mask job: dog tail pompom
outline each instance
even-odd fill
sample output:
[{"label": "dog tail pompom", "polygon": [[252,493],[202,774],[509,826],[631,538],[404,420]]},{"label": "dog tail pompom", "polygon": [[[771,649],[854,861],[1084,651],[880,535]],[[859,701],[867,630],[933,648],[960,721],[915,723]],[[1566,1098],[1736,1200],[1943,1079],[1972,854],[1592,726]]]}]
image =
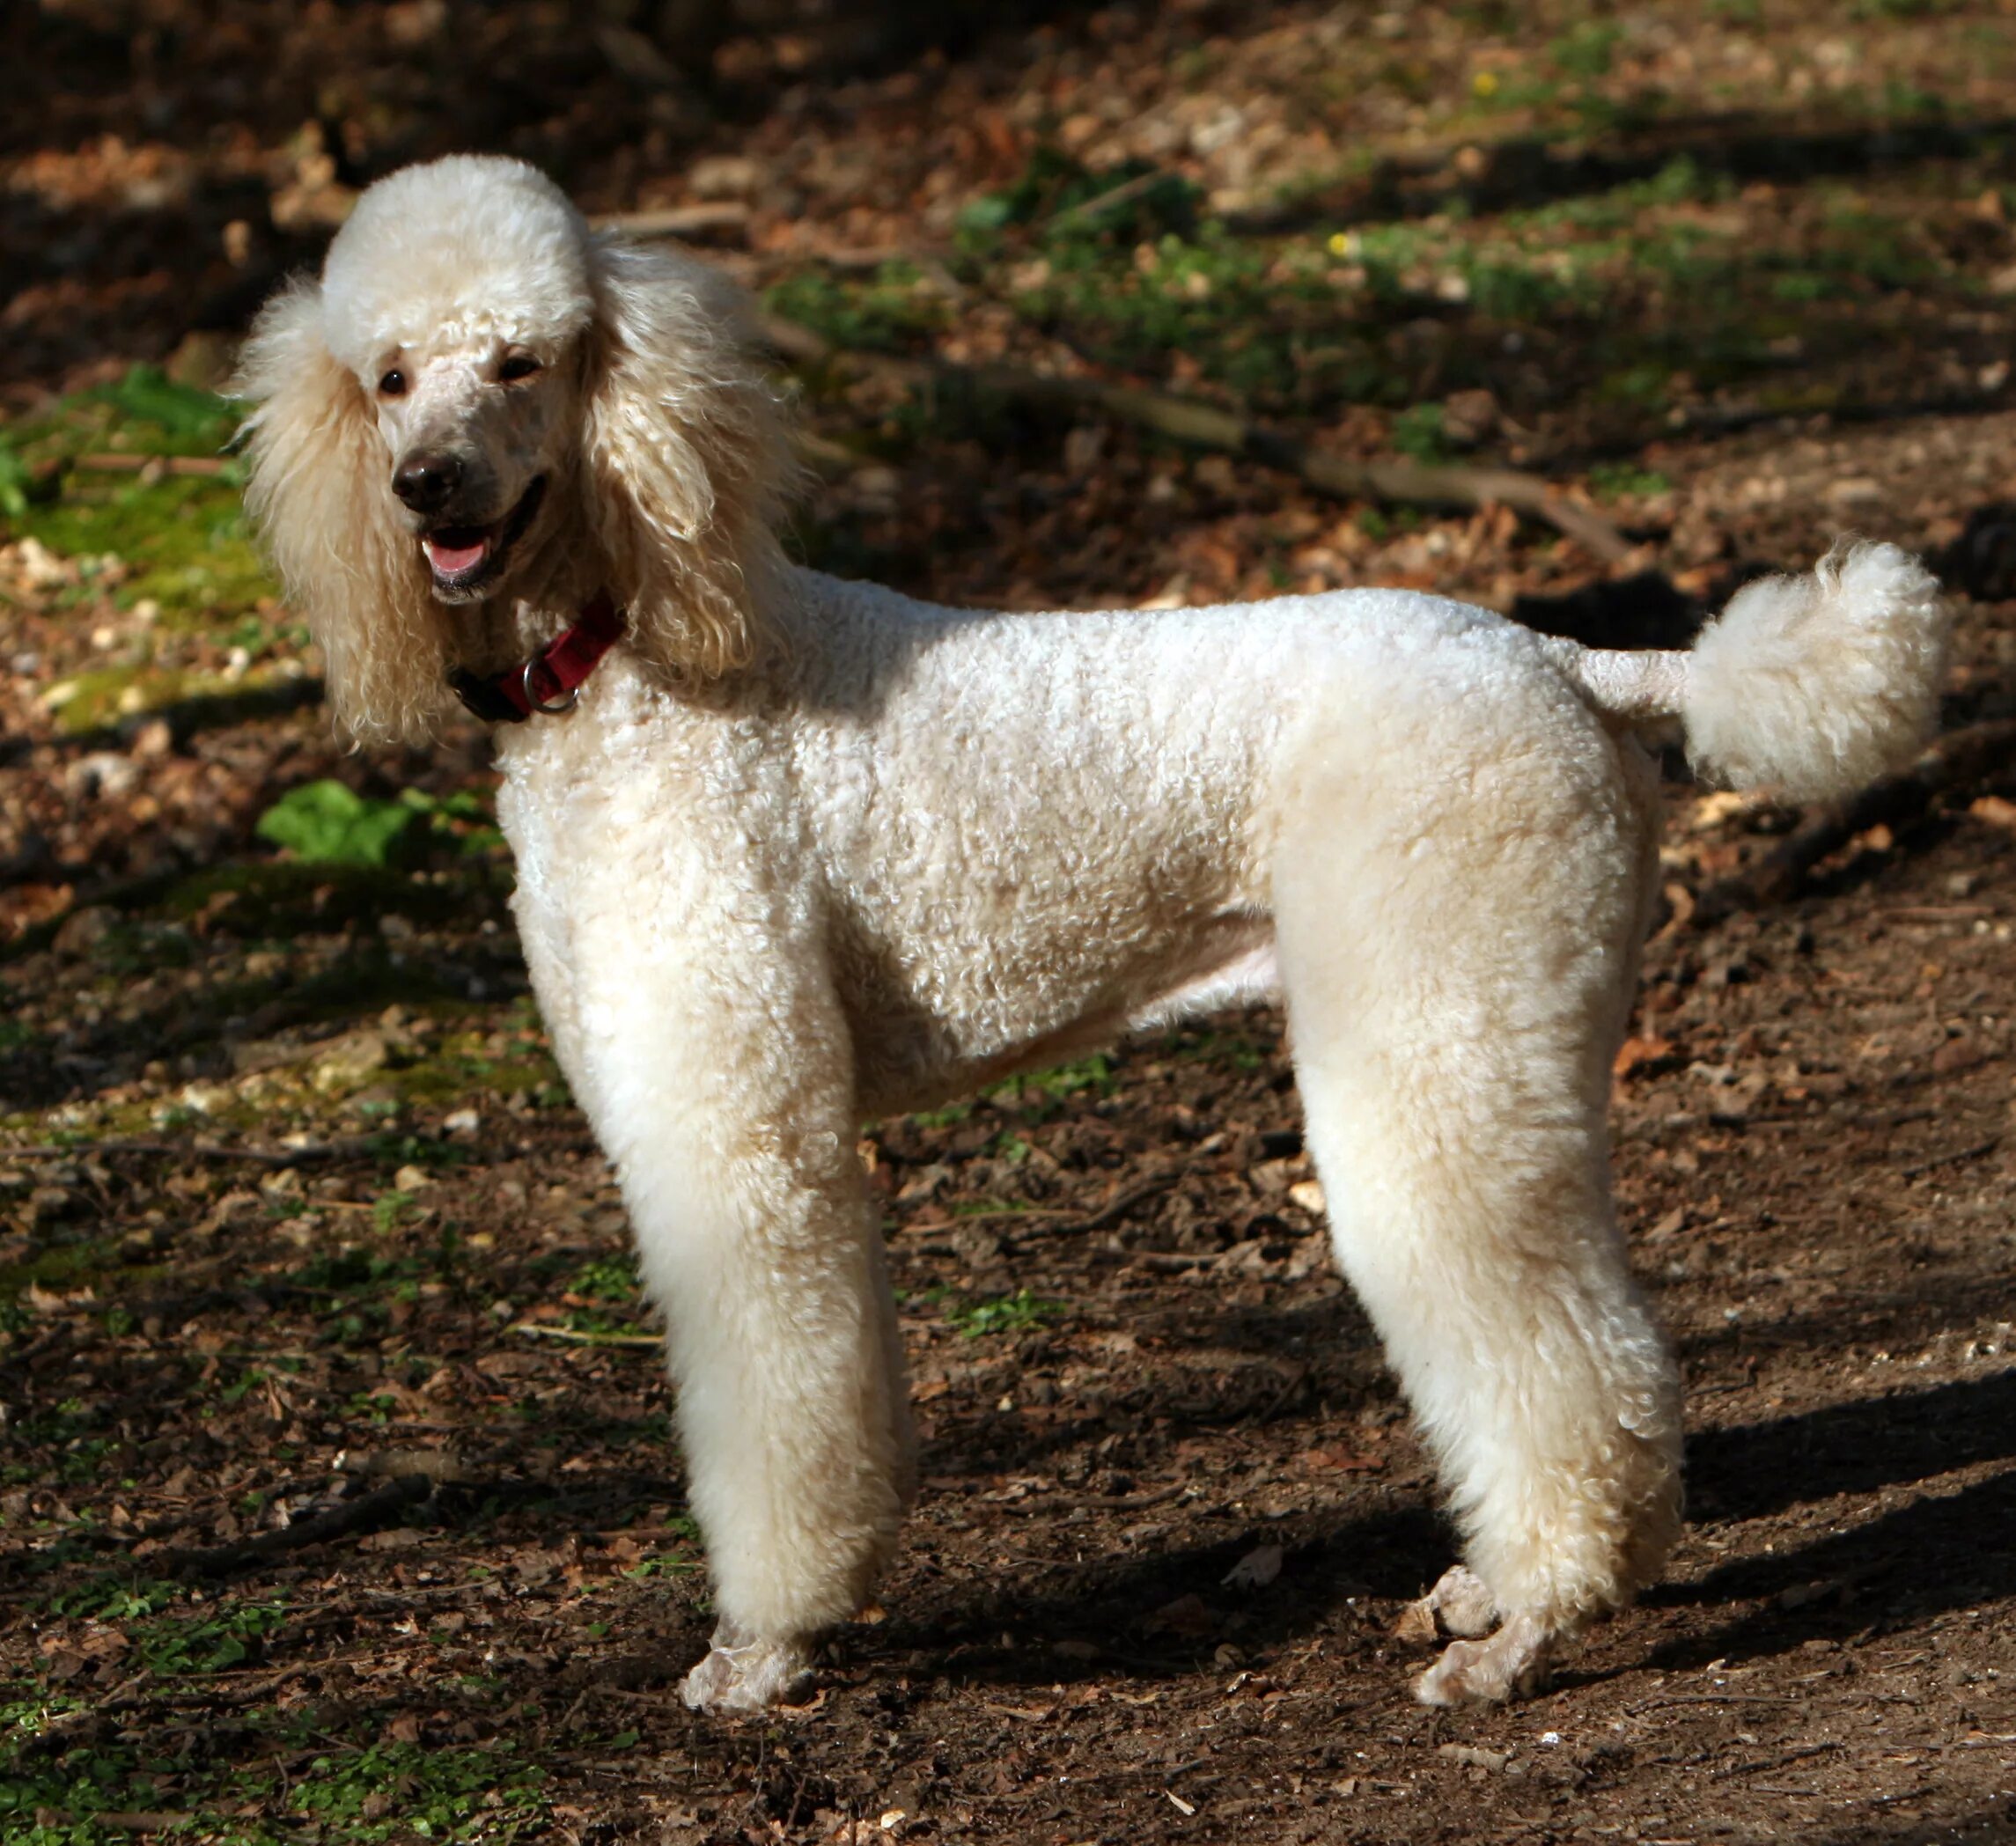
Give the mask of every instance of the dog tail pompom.
[{"label": "dog tail pompom", "polygon": [[1838,798],[1908,764],[1935,732],[1951,621],[1934,577],[1917,559],[1892,543],[1841,543],[1807,576],[1767,577],[1746,585],[1700,636],[1689,656],[1680,710],[1696,769],[1734,787],[1773,784],[1795,802]]}]

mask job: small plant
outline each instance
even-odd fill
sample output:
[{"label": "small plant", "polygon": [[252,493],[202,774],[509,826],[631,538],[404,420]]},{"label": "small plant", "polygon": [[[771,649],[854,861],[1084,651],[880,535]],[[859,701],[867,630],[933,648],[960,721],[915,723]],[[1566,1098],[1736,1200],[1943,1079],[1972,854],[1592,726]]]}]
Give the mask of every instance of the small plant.
[{"label": "small plant", "polygon": [[1644,468],[1630,463],[1599,463],[1591,467],[1588,479],[1592,489],[1601,498],[1650,497],[1667,492],[1671,487],[1670,479],[1657,470]]},{"label": "small plant", "polygon": [[1448,452],[1441,404],[1419,404],[1404,410],[1394,420],[1392,433],[1393,446],[1400,452],[1426,464],[1446,459]]},{"label": "small plant", "polygon": [[626,1254],[593,1260],[577,1270],[569,1285],[569,1292],[592,1301],[613,1305],[629,1305],[637,1300],[641,1286],[633,1257]]},{"label": "small plant", "polygon": [[[376,1741],[356,1752],[314,1759],[292,1794],[290,1806],[303,1818],[320,1821],[324,1837],[357,1844],[395,1840],[531,1839],[545,1816],[544,1772],[518,1758],[509,1742],[485,1748],[426,1748],[416,1744]],[[397,1791],[396,1805],[389,1810],[384,1798],[388,1791]]]},{"label": "small plant", "polygon": [[1549,48],[1549,58],[1564,74],[1586,79],[1600,77],[1608,73],[1622,32],[1619,26],[1608,21],[1587,20],[1555,40]]},{"label": "small plant", "polygon": [[260,836],[288,850],[302,863],[383,866],[393,846],[416,818],[416,809],[403,803],[368,800],[337,781],[325,778],[291,790],[261,815],[254,828]]},{"label": "small plant", "polygon": [[1052,1324],[1063,1311],[1063,1304],[1037,1298],[1026,1287],[1012,1295],[977,1301],[948,1305],[945,1309],[945,1320],[965,1338],[1030,1331]]},{"label": "small plant", "polygon": [[163,1677],[220,1672],[257,1657],[262,1651],[265,1637],[281,1627],[287,1612],[280,1603],[235,1604],[188,1619],[161,1617],[133,1624],[129,1629],[139,1658],[154,1673]]},{"label": "small plant", "polygon": [[467,791],[439,798],[409,788],[393,802],[366,798],[334,779],[322,779],[291,790],[261,815],[254,828],[260,836],[287,849],[301,863],[383,867],[417,821],[425,820],[427,834],[454,843],[468,855],[488,851],[500,838],[480,797]]}]

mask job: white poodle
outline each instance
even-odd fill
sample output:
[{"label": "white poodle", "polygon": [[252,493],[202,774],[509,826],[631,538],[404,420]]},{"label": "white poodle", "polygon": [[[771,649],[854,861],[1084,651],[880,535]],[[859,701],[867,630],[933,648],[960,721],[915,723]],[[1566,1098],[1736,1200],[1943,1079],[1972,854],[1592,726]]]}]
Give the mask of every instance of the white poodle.
[{"label": "white poodle", "polygon": [[763,1707],[803,1675],[820,1635],[859,1611],[894,1549],[913,1474],[901,1357],[878,1220],[855,1150],[859,1124],[1061,1060],[1143,1021],[1279,994],[1342,1268],[1373,1316],[1438,1460],[1470,1566],[1445,1586],[1461,1633],[1416,1688],[1437,1704],[1526,1690],[1560,1638],[1624,1602],[1659,1569],[1681,1517],[1677,1376],[1628,1272],[1608,1189],[1605,1100],[1656,883],[1657,776],[1637,735],[1676,717],[1706,772],[1809,798],[1842,793],[1912,756],[1932,726],[1946,629],[1934,581],[1896,548],[1865,545],[1743,592],[1689,653],[1591,652],[1438,596],[1376,589],[1178,612],[1023,614],[955,611],[791,567],[775,535],[791,445],[733,292],[688,259],[594,234],[551,181],[511,159],[458,157],[397,173],[364,194],[314,282],[292,285],[264,311],[247,351],[252,511],[326,655],[335,719],[359,740],[423,736],[460,693],[497,730],[524,948],[562,1065],[622,1180],[651,1291],[666,1315],[679,1418],[721,1612],[711,1651],[684,1682],[694,1706]]}]

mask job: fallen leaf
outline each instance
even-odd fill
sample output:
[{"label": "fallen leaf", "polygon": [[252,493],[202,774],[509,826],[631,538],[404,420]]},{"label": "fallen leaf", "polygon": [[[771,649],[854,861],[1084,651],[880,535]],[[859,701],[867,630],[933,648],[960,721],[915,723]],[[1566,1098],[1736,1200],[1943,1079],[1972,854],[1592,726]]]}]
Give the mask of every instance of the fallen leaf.
[{"label": "fallen leaf", "polygon": [[1638,1070],[1667,1058],[1674,1051],[1673,1041],[1655,1035],[1629,1037],[1619,1048],[1613,1063],[1613,1075],[1619,1080],[1626,1079]]},{"label": "fallen leaf", "polygon": [[1245,1588],[1262,1588],[1274,1582],[1281,1573],[1284,1556],[1283,1546],[1269,1543],[1256,1548],[1242,1557],[1222,1579],[1225,1585]]}]

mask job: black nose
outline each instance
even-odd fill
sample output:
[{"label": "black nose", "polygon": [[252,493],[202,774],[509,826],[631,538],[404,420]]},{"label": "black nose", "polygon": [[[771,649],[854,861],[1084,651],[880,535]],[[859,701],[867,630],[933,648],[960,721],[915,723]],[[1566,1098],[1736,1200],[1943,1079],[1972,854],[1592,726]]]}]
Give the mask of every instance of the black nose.
[{"label": "black nose", "polygon": [[394,492],[412,511],[423,514],[438,511],[446,504],[460,483],[463,466],[454,456],[442,453],[423,452],[406,458],[397,467],[393,477]]}]

